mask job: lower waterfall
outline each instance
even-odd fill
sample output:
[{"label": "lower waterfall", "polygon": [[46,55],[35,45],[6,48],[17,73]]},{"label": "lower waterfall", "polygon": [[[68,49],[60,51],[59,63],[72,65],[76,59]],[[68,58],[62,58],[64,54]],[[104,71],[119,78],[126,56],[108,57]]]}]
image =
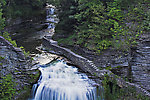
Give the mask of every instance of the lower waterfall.
[{"label": "lower waterfall", "polygon": [[98,93],[98,91],[102,91],[102,88],[98,88],[97,89],[96,84],[93,80],[89,79],[87,75],[83,73],[78,72],[78,68],[71,66],[67,65],[64,61],[59,60],[45,65],[41,65],[39,69],[41,71],[41,75],[39,80],[38,83],[33,86],[33,98],[29,100],[104,100],[102,94],[100,93]]}]

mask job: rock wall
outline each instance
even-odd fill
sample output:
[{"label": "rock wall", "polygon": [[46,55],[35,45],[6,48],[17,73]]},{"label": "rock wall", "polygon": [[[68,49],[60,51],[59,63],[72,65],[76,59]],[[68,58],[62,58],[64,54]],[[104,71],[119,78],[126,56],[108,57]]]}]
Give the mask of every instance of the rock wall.
[{"label": "rock wall", "polygon": [[[77,65],[78,67],[84,71],[89,73],[93,75],[98,74],[100,70],[97,68],[93,62],[77,54],[76,54],[70,50],[69,49],[58,46],[56,42],[52,40],[47,36],[48,37],[44,37],[43,39],[43,43],[42,43],[44,47],[50,48],[50,49],[54,50],[56,54],[64,56],[70,60],[71,60],[73,64]],[[100,73],[98,76],[101,77],[101,75],[100,75],[101,73],[103,77],[103,75],[109,73],[109,71],[102,70],[104,71]]]},{"label": "rock wall", "polygon": [[112,71],[114,73],[119,76],[121,76],[125,78],[129,78],[130,76],[130,62],[132,58],[131,55],[131,53],[129,52],[118,51],[113,49],[109,49],[104,51],[103,50],[101,54],[97,54],[93,51],[87,50],[89,49],[78,47],[80,46],[76,46],[60,45],[66,48],[68,48],[74,52],[90,60],[100,69],[108,69]]},{"label": "rock wall", "polygon": [[150,33],[145,34],[141,35],[140,39],[138,40],[138,44],[136,48],[133,50],[132,51],[132,59],[130,65],[131,69],[131,73],[133,82],[140,85],[147,90],[150,91]]},{"label": "rock wall", "polygon": [[133,83],[127,82],[122,79],[118,77],[115,77],[115,73],[114,75],[111,71],[103,69],[103,70],[98,69],[97,65],[96,67],[95,65],[92,61],[88,60],[88,59],[76,54],[70,50],[69,49],[58,46],[56,41],[54,41],[50,38],[52,37],[50,36],[51,37],[47,36],[43,38],[43,48],[44,46],[47,50],[48,51],[52,53],[59,54],[57,55],[62,55],[66,57],[70,60],[81,69],[84,71],[96,76],[97,77],[101,79],[103,79],[105,76],[105,74],[110,75],[108,76],[114,79],[114,77],[117,81],[117,84],[121,87],[129,87],[127,86],[135,87],[137,91],[146,95],[150,97],[150,93],[147,91],[148,90],[141,87],[142,86]]},{"label": "rock wall", "polygon": [[107,50],[101,51],[103,52],[99,55],[100,54],[96,54],[92,51],[85,49],[87,48],[82,48],[78,46],[76,46],[60,45],[62,46],[70,49],[74,52],[92,61],[98,67],[103,69],[103,68],[111,70],[113,73],[123,78],[127,79],[131,82],[135,83],[138,85],[139,85],[148,91],[150,91],[150,33],[146,33],[148,34],[142,34],[138,40],[137,39],[137,44],[139,44],[135,47],[132,47],[130,51],[124,51],[112,49],[111,48]]},{"label": "rock wall", "polygon": [[6,40],[1,36],[0,37],[0,57],[3,59],[0,59],[0,80],[3,76],[4,77],[9,74],[10,75],[11,75],[13,80],[12,81],[14,82],[16,91],[15,97],[11,99],[23,99],[27,98],[30,94],[31,87],[37,80],[39,75],[39,71],[37,69],[33,70],[31,70],[32,66],[32,62],[30,58],[25,57],[25,56],[21,49],[19,48],[14,47],[11,43]]}]

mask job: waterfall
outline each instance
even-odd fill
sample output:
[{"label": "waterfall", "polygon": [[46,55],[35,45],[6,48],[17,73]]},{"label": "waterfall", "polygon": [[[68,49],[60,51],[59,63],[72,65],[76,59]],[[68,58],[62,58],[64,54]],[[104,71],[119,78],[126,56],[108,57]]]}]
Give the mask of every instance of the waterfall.
[{"label": "waterfall", "polygon": [[38,69],[41,71],[41,76],[37,84],[34,85],[33,90],[35,91],[34,96],[35,97],[31,100],[103,100],[99,93],[99,96],[97,93],[97,88],[95,85],[96,83],[92,80],[88,78],[86,74],[80,73],[77,68],[72,66],[68,66],[65,62],[61,61],[57,61],[54,63],[43,65]]},{"label": "waterfall", "polygon": [[55,13],[55,6],[49,5],[47,3],[47,8],[46,6],[47,10],[47,13],[46,20],[48,27],[47,29],[50,30],[49,33],[54,32],[55,27],[55,23],[59,23],[57,22],[59,21]]},{"label": "waterfall", "polygon": [[56,10],[54,8],[50,8],[50,14],[54,14],[54,10]]},{"label": "waterfall", "polygon": [[[40,65],[39,70],[41,71],[41,75],[37,84],[34,84],[34,85],[32,89],[32,98],[28,99],[31,100],[104,100],[103,97],[103,91],[102,93],[100,92],[104,90],[103,89],[100,85],[99,88],[96,83],[93,80],[89,79],[87,75],[83,73],[80,73],[76,67],[71,66],[67,65],[64,61],[60,60],[57,60],[57,61],[43,65]],[[54,13],[55,9],[51,9],[52,7],[51,5],[48,10],[47,8],[47,14],[48,14],[46,19],[48,26],[49,24],[48,29],[53,29],[55,28],[54,23],[57,23],[58,21],[57,19],[55,22],[56,16]],[[52,33],[53,32],[49,33],[52,34]]]}]

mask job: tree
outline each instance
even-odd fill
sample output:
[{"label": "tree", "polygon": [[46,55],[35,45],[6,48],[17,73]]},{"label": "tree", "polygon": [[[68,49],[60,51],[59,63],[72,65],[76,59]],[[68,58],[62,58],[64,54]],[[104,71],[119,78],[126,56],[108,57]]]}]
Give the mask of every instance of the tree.
[{"label": "tree", "polygon": [[[78,44],[84,44],[84,46],[89,48],[90,49],[91,49],[104,48],[105,44],[108,46],[109,45],[109,41],[107,44],[107,38],[110,38],[111,36],[111,32],[109,30],[111,26],[110,25],[106,20],[107,20],[107,16],[104,4],[99,0],[91,0],[87,2],[86,0],[79,0],[79,5],[78,7],[79,11],[75,16],[75,17],[78,21],[78,24],[76,29],[78,34]],[[103,43],[104,45],[101,47],[100,47],[100,43]],[[103,41],[104,39],[105,41],[105,42]]]},{"label": "tree", "polygon": [[33,16],[34,14],[36,15],[39,11],[40,10],[44,7],[44,3],[45,4],[47,0],[6,0],[6,6],[4,8],[4,14],[6,18],[15,18],[19,17],[24,18],[29,18]]},{"label": "tree", "polygon": [[5,0],[0,0],[0,33],[4,28],[5,24],[3,23],[5,23],[5,19],[3,17],[3,11],[2,13],[3,9],[2,11],[2,5],[5,5],[6,4]]}]

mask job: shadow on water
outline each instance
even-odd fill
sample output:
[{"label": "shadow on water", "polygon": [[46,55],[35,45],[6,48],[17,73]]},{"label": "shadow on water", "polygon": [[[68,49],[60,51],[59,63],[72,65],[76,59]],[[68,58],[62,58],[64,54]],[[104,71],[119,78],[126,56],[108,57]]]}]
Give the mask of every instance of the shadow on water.
[{"label": "shadow on water", "polygon": [[[43,24],[37,23],[40,25],[36,25],[36,23],[34,23],[30,22],[28,23],[22,23],[25,24],[21,27],[17,26],[15,27],[20,27],[15,30],[14,29],[12,33],[11,31],[11,36],[14,41],[15,39],[19,47],[22,46],[24,47],[26,51],[30,51],[32,53],[38,53],[38,50],[37,52],[36,47],[41,45],[41,43],[42,37],[48,34],[48,32],[45,32],[47,27],[45,24]],[[32,24],[28,24],[30,23],[31,23]]]}]

